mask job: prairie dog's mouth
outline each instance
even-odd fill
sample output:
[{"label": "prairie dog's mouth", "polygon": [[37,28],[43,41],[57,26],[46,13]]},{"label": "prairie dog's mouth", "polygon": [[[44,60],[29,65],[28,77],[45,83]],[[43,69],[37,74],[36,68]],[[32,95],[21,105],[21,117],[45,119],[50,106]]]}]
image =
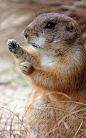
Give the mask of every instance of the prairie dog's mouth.
[{"label": "prairie dog's mouth", "polygon": [[40,47],[34,43],[30,41],[27,42],[33,46],[31,47],[38,48]]},{"label": "prairie dog's mouth", "polygon": [[45,44],[45,39],[44,38],[40,36],[41,37],[32,38],[34,39],[29,39],[25,37],[26,42],[30,44],[35,48],[38,48],[43,49]]},{"label": "prairie dog's mouth", "polygon": [[38,48],[38,46],[34,44],[30,44],[35,48]]},{"label": "prairie dog's mouth", "polygon": [[25,38],[25,41],[29,44],[33,46],[34,48],[38,48],[38,46],[36,44]]}]

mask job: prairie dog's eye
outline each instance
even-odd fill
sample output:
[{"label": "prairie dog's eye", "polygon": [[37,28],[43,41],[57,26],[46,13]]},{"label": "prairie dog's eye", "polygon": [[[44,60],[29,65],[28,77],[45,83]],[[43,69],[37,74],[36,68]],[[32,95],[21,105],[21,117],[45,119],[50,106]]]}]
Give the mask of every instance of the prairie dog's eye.
[{"label": "prairie dog's eye", "polygon": [[57,23],[53,23],[52,21],[49,21],[45,27],[45,29],[54,29],[54,28],[56,24]]},{"label": "prairie dog's eye", "polygon": [[67,31],[72,32],[73,32],[73,28],[75,27],[71,26],[70,29],[68,26],[66,29]]}]

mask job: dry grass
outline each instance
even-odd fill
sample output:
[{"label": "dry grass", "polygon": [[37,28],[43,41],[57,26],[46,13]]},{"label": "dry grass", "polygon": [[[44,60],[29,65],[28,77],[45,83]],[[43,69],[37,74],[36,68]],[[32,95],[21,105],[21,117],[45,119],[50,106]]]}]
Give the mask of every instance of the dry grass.
[{"label": "dry grass", "polygon": [[25,135],[26,129],[24,124],[23,117],[21,117],[21,118],[12,111],[9,109],[2,107],[0,107],[0,138],[26,138]]},{"label": "dry grass", "polygon": [[[83,126],[83,125],[86,121],[86,104],[72,101],[59,101],[62,102],[69,102],[81,105],[85,108],[82,108],[78,110],[69,112],[70,111],[63,110],[59,108],[51,106],[45,107],[45,105],[44,104],[34,109],[36,110],[40,110],[38,109],[44,110],[46,108],[50,108],[51,110],[53,109],[58,112],[58,111],[60,112],[61,111],[66,113],[65,117],[64,115],[59,121],[58,120],[51,130],[43,132],[45,128],[47,123],[46,124],[46,120],[47,116],[46,116],[45,120],[39,120],[36,124],[36,126],[40,126],[40,132],[39,132],[34,128],[36,127],[30,126],[32,125],[28,126],[31,130],[31,132],[33,128],[34,130],[34,134],[35,136],[39,134],[38,138],[50,138],[49,135],[55,132],[55,134],[57,130],[61,129],[60,126],[60,124],[64,123],[64,129],[65,127],[67,131],[71,131],[68,125],[67,118],[71,115],[77,114],[77,118],[80,120],[80,124],[78,128],[79,129],[74,130],[74,134],[72,138],[86,138],[86,129],[81,127]],[[0,107],[0,138],[29,138],[30,133],[27,133],[27,128],[24,121],[25,121],[25,113],[24,116],[19,117],[18,115],[14,113],[15,110],[14,108],[14,111],[11,111],[11,110],[4,107]],[[60,138],[67,138],[64,135],[58,134]],[[45,124],[43,125],[39,123],[41,122],[45,122]],[[38,113],[35,117],[40,118]],[[28,111],[30,107],[31,109],[32,103],[28,109]],[[83,133],[78,133],[81,131]],[[34,120],[33,121],[34,123]]]}]

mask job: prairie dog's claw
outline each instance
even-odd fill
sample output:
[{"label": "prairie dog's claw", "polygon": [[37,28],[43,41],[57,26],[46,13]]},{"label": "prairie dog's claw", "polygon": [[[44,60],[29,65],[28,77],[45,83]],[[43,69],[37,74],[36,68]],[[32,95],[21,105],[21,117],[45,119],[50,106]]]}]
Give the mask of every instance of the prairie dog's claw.
[{"label": "prairie dog's claw", "polygon": [[26,61],[24,63],[23,61],[20,65],[20,68],[22,73],[27,74],[28,72],[31,68],[31,64]]},{"label": "prairie dog's claw", "polygon": [[8,40],[7,44],[10,51],[16,53],[17,49],[18,47],[19,49],[19,46],[16,41],[17,40],[12,39],[8,39]]}]

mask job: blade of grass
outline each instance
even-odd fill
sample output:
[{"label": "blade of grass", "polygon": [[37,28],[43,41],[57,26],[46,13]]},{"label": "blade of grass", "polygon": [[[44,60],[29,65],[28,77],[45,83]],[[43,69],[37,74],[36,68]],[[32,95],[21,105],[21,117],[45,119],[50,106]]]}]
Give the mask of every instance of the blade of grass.
[{"label": "blade of grass", "polygon": [[17,74],[18,74],[18,75],[21,79],[24,85],[28,87],[29,84],[28,84],[26,79],[25,76],[24,76],[17,71],[14,67],[12,67],[13,71]]},{"label": "blade of grass", "polygon": [[20,44],[25,43],[25,41],[21,41],[23,42],[17,43]]}]

